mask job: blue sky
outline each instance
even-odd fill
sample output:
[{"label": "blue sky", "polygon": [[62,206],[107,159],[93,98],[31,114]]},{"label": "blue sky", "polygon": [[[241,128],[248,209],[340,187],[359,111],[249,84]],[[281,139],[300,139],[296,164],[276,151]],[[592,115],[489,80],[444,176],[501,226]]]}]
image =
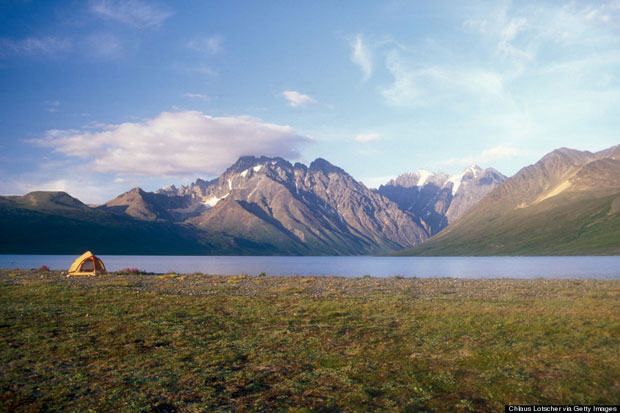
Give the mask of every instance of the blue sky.
[{"label": "blue sky", "polygon": [[242,155],[270,155],[308,163],[317,157],[326,158],[369,186],[376,186],[399,174],[423,168],[455,174],[469,165],[492,166],[509,176],[559,146],[595,151],[620,143],[620,1],[591,2],[501,1],[468,2],[442,1],[301,1],[297,2],[92,0],[88,1],[0,1],[0,194],[23,194],[33,190],[64,190],[88,203],[101,203],[137,185],[152,191],[169,184],[187,184],[199,177],[215,177]]}]

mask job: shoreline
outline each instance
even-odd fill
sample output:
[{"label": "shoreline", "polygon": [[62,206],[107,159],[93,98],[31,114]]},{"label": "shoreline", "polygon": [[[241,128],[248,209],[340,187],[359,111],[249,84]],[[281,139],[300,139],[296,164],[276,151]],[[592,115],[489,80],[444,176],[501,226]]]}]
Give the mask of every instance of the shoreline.
[{"label": "shoreline", "polygon": [[557,297],[557,290],[573,290],[620,289],[620,279],[558,279],[536,278],[432,278],[395,276],[391,277],[374,277],[370,276],[354,277],[341,276],[259,275],[238,274],[234,275],[159,273],[125,274],[118,271],[96,276],[68,276],[65,271],[46,271],[0,268],[0,281],[16,284],[35,282],[42,282],[81,288],[98,288],[116,284],[140,291],[149,291],[172,294],[189,295],[231,295],[277,297],[290,295],[303,297],[328,298],[364,297],[368,295],[405,296],[409,295],[418,299],[502,299],[509,295],[511,299],[527,299]]}]

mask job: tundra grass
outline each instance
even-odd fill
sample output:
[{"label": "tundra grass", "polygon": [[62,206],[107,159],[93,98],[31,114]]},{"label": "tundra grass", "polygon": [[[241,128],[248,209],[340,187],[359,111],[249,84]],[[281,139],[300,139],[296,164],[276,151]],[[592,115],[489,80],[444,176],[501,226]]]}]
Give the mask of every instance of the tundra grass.
[{"label": "tundra grass", "polygon": [[505,404],[618,404],[620,400],[620,281],[566,280],[485,280],[301,277],[178,275],[159,276],[127,275],[74,279],[55,274],[0,270],[0,411],[401,411],[502,411]]}]

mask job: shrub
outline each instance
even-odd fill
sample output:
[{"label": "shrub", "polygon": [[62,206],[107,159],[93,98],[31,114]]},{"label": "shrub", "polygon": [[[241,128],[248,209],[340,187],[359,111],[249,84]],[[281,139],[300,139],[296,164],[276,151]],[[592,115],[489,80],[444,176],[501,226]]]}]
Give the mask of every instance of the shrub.
[{"label": "shrub", "polygon": [[261,277],[267,276],[266,275],[266,273],[265,272],[261,272],[257,275]]},{"label": "shrub", "polygon": [[121,270],[120,273],[124,274],[133,275],[138,275],[145,274],[145,272],[137,268],[125,268]]},{"label": "shrub", "polygon": [[40,272],[49,272],[51,271],[49,267],[45,265],[41,265],[38,269],[37,271]]}]

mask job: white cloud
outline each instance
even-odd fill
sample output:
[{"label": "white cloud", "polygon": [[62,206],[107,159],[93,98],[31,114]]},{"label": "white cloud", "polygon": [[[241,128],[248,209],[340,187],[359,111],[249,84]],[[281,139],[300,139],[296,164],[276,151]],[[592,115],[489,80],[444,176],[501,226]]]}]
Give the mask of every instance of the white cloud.
[{"label": "white cloud", "polygon": [[206,53],[214,55],[220,53],[222,50],[222,44],[224,41],[224,37],[219,35],[207,37],[199,37],[194,39],[187,43],[187,47],[202,53]]},{"label": "white cloud", "polygon": [[351,60],[356,64],[360,66],[363,76],[362,82],[365,82],[371,77],[373,70],[372,54],[370,50],[363,40],[362,35],[358,34],[355,39],[355,41],[351,43],[352,51]]},{"label": "white cloud", "polygon": [[318,103],[314,99],[307,95],[299,93],[299,92],[291,90],[285,90],[282,94],[289,102],[289,106],[295,107],[302,106],[310,104]]},{"label": "white cloud", "polygon": [[374,141],[380,140],[382,136],[376,133],[364,133],[362,134],[358,134],[355,138],[356,141],[364,143]]},{"label": "white cloud", "polygon": [[209,99],[210,98],[206,95],[197,93],[185,93],[184,96],[191,99],[197,99],[205,101],[208,101]]},{"label": "white cloud", "polygon": [[5,55],[15,55],[38,56],[44,55],[49,56],[69,50],[71,46],[71,42],[69,40],[51,36],[45,37],[31,37],[20,39],[16,39],[4,38],[0,39],[0,56]]},{"label": "white cloud", "polygon": [[147,175],[155,177],[202,173],[213,176],[218,174],[243,155],[281,156],[290,159],[298,159],[298,146],[311,141],[306,137],[298,135],[291,127],[263,122],[259,119],[245,116],[214,117],[195,111],[172,113],[164,112],[154,119],[106,126],[97,130],[48,130],[43,138],[30,141],[41,146],[51,147],[56,151],[72,157],[84,158],[89,161],[89,167],[96,172],[110,172],[128,175]]},{"label": "white cloud", "polygon": [[140,0],[93,0],[91,3],[91,10],[100,16],[132,26],[139,29],[145,29],[159,26],[169,17],[174,13],[166,7],[156,5],[152,2],[147,2]]}]

